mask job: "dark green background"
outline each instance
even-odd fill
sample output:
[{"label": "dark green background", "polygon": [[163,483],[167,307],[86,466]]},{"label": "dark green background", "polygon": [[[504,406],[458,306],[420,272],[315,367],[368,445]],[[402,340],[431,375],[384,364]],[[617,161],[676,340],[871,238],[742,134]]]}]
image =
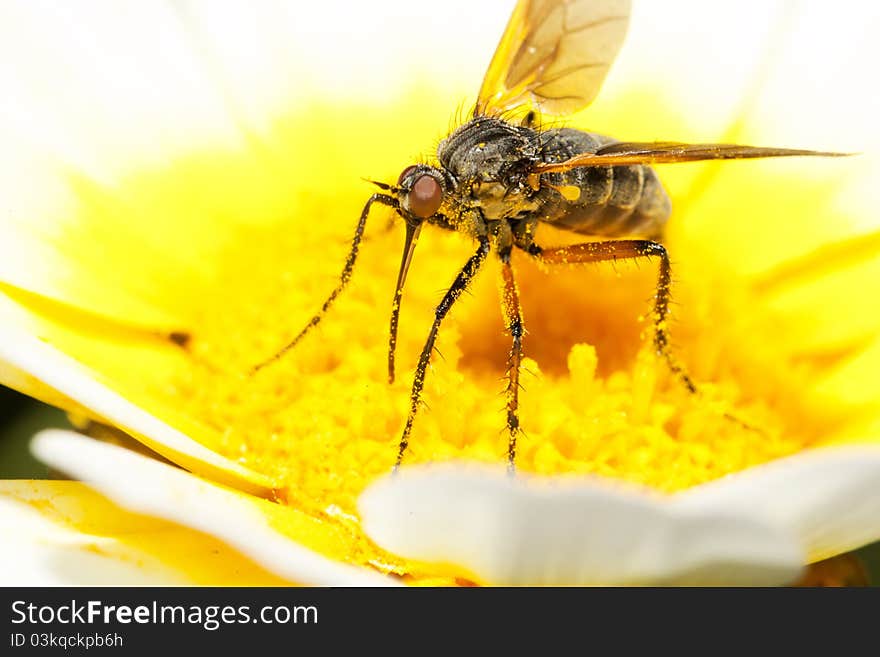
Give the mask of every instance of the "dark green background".
[{"label": "dark green background", "polygon": [[[48,477],[48,469],[31,456],[28,446],[29,439],[40,429],[52,427],[70,427],[64,412],[28,398],[0,385],[0,479],[19,478],[32,478],[39,479]],[[869,572],[872,584],[876,586],[880,585],[880,541],[858,551],[857,554],[862,560]]]}]

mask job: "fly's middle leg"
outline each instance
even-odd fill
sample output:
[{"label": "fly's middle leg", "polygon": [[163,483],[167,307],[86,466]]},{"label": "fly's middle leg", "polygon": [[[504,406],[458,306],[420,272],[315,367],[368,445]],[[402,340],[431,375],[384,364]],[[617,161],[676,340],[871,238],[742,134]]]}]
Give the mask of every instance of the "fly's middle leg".
[{"label": "fly's middle leg", "polygon": [[668,324],[668,316],[671,299],[671,267],[667,251],[662,244],[648,240],[616,240],[612,241],[592,242],[552,248],[542,248],[532,243],[526,250],[533,256],[548,264],[571,264],[610,261],[622,259],[655,258],[659,260],[659,271],[653,309],[653,342],[657,355],[665,361],[670,370],[681,382],[690,393],[697,393],[697,388],[692,379],[671,352]]},{"label": "fly's middle leg", "polygon": [[519,379],[522,356],[522,340],[524,333],[524,326],[518,290],[510,260],[510,251],[499,253],[501,261],[500,275],[501,279],[501,302],[506,328],[512,339],[512,345],[508,356],[507,367],[508,383],[506,393],[507,427],[509,432],[508,453],[508,472],[513,473],[515,468],[516,442],[520,429],[518,409],[518,394],[520,387]]}]

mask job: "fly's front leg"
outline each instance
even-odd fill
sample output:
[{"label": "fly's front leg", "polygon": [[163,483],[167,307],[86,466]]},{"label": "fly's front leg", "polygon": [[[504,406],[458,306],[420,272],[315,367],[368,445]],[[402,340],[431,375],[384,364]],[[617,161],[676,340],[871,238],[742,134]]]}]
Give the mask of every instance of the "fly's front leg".
[{"label": "fly's front leg", "polygon": [[518,394],[520,386],[519,379],[522,356],[522,338],[524,334],[524,326],[518,290],[510,260],[510,250],[500,253],[501,265],[500,271],[501,279],[501,300],[506,329],[512,337],[512,344],[508,358],[507,367],[508,385],[506,391],[507,425],[509,434],[508,453],[508,472],[513,473],[515,467],[516,445],[517,437],[520,431],[520,425],[518,413]]},{"label": "fly's front leg", "polygon": [[373,194],[368,200],[362,211],[352,239],[350,249],[337,285],[332,291],[319,310],[292,340],[271,356],[251,369],[251,373],[253,374],[275,362],[296,346],[311,330],[319,324],[337,297],[341,294],[348,284],[352,276],[359,251],[369,213],[373,203],[380,203],[396,209],[398,208],[398,202],[394,197],[382,194]]},{"label": "fly's front leg", "polygon": [[616,240],[614,241],[592,242],[552,248],[542,248],[534,244],[530,245],[527,250],[531,255],[548,264],[571,264],[610,261],[621,259],[654,258],[659,259],[659,274],[654,299],[653,318],[654,322],[653,342],[657,355],[664,359],[670,370],[682,383],[690,393],[697,393],[697,388],[683,367],[671,354],[668,326],[668,315],[671,298],[671,267],[667,251],[663,245],[649,240]]},{"label": "fly's front leg", "polygon": [[490,243],[487,237],[481,236],[477,252],[470,257],[435,310],[435,318],[419,359],[416,370],[410,396],[410,408],[404,429],[400,440],[398,453],[394,469],[398,469],[408,446],[409,438],[420,401],[427,369],[434,346],[441,322],[454,304],[465,290],[485,261],[490,249]]}]

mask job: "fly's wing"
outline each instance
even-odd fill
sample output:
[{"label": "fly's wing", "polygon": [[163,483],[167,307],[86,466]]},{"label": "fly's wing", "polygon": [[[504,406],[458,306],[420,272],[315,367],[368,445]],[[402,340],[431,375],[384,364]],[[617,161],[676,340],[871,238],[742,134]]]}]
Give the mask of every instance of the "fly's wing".
[{"label": "fly's wing", "polygon": [[518,0],[482,83],[474,115],[495,115],[516,110],[536,110],[542,113],[557,115],[570,114],[587,106],[596,96],[608,70],[622,44],[628,25],[631,0]]},{"label": "fly's wing", "polygon": [[569,171],[575,168],[584,167],[671,163],[710,160],[759,158],[797,156],[843,156],[849,154],[844,153],[813,151],[809,150],[757,147],[728,144],[691,144],[675,142],[618,142],[604,147],[597,152],[580,154],[561,162],[536,164],[533,170],[537,174]]}]

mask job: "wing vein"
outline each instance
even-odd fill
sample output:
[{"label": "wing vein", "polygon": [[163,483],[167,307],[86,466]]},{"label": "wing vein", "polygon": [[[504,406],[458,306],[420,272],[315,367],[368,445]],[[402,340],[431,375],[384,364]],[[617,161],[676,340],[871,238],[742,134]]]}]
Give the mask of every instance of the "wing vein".
[{"label": "wing vein", "polygon": [[564,27],[564,33],[568,36],[585,30],[603,25],[612,22],[623,20],[628,20],[629,16],[620,15],[622,16],[610,16],[573,28],[568,28],[566,24]]},{"label": "wing vein", "polygon": [[602,83],[625,38],[630,10],[630,0],[518,0],[484,78],[473,115],[509,115],[513,113],[537,112],[554,115],[570,114],[589,105],[598,93]]}]

